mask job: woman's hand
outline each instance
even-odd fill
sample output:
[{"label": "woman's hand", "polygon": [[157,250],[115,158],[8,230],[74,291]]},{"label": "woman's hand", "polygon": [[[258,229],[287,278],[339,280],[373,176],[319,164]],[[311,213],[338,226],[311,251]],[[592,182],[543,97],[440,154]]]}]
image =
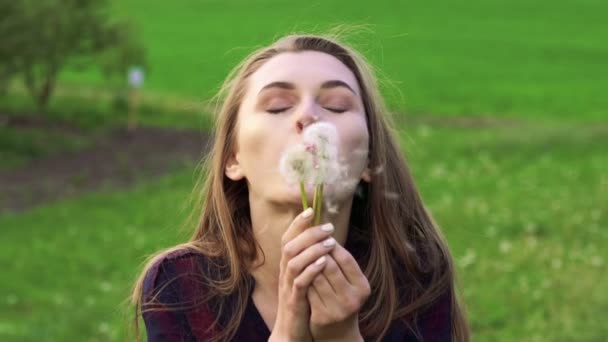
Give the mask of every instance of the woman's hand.
[{"label": "woman's hand", "polygon": [[313,286],[309,288],[307,295],[311,308],[310,328],[314,341],[363,341],[359,330],[358,319],[358,313],[370,294],[370,285],[353,256],[341,246],[337,245],[331,253],[323,272],[314,279]]},{"label": "woman's hand", "polygon": [[313,281],[321,272],[329,259],[329,254],[336,244],[331,235],[334,229],[331,224],[309,228],[313,213],[310,207],[296,218],[282,237],[282,251],[280,264],[279,285],[277,315],[270,340],[285,341],[312,341],[310,329],[310,306],[306,297],[307,291]]}]

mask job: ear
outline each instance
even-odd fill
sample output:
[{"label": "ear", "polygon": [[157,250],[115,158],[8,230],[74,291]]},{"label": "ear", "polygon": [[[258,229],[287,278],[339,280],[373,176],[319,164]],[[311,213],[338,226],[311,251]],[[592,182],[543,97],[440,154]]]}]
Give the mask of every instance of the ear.
[{"label": "ear", "polygon": [[234,181],[236,181],[240,180],[244,178],[244,174],[238,161],[236,157],[237,156],[232,155],[229,159],[226,165],[225,170],[225,175],[229,178]]},{"label": "ear", "polygon": [[361,177],[362,180],[368,183],[372,182],[371,181],[371,170],[367,166],[363,171]]}]

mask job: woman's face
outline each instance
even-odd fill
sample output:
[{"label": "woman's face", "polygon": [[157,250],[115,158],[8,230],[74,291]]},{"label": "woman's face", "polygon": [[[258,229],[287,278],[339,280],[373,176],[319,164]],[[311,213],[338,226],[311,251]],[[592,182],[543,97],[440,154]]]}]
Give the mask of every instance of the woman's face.
[{"label": "woman's face", "polygon": [[[362,177],[368,181],[367,156],[369,136],[359,85],[353,73],[335,57],[325,53],[314,51],[282,53],[273,57],[264,64],[249,78],[245,95],[238,112],[236,142],[236,148],[226,167],[226,175],[233,180],[247,179],[250,194],[250,198],[283,203],[300,204],[301,200],[298,186],[289,184],[278,171],[281,157],[287,147],[302,142],[303,129],[313,121],[330,123],[335,126],[339,135],[339,155],[341,161],[346,167],[351,186],[326,186],[324,193],[339,203],[353,196],[354,187]],[[308,189],[310,199],[312,196],[312,189]]]}]

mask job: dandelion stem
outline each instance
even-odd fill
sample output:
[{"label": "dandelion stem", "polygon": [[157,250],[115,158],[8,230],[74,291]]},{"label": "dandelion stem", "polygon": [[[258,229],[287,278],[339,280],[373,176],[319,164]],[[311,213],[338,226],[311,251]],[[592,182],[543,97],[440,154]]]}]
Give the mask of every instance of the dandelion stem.
[{"label": "dandelion stem", "polygon": [[303,210],[305,210],[308,208],[308,204],[307,195],[305,190],[305,186],[303,181],[300,181],[300,187],[302,202],[303,206]]},{"label": "dandelion stem", "polygon": [[317,204],[318,190],[318,186],[316,185],[315,185],[313,197],[313,212],[315,215],[316,218]]},{"label": "dandelion stem", "polygon": [[323,196],[323,183],[316,185],[315,190],[315,195],[316,203],[315,201],[316,206],[314,208],[315,217],[314,221],[314,225],[318,225],[320,224],[322,208]]}]

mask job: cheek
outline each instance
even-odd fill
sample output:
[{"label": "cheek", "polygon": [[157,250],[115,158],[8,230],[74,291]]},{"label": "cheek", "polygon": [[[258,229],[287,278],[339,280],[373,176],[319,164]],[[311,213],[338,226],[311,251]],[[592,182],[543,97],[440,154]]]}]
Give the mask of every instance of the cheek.
[{"label": "cheek", "polygon": [[238,139],[239,147],[239,161],[243,168],[248,178],[252,178],[259,173],[267,173],[276,168],[279,161],[279,157],[284,139],[280,135],[280,130],[273,129],[274,125],[270,125],[260,120],[249,119],[243,122],[243,125],[239,129],[239,135]]},{"label": "cheek", "polygon": [[367,164],[369,137],[366,123],[364,118],[350,121],[347,125],[343,125],[341,131],[341,156],[349,165],[353,176],[357,176],[359,175],[354,173],[361,173]]}]

